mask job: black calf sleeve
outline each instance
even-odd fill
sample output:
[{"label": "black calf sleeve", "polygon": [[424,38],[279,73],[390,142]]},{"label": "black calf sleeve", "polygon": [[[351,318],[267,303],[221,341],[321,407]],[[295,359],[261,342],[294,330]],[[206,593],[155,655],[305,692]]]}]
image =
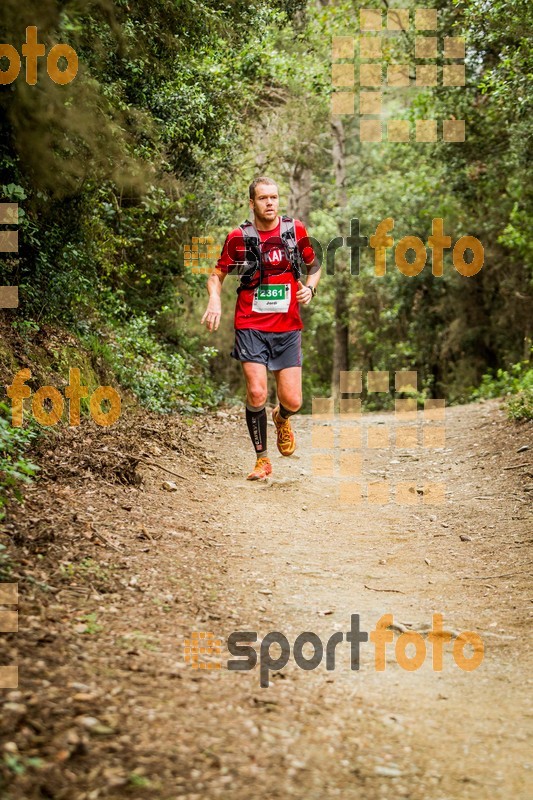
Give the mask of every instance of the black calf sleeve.
[{"label": "black calf sleeve", "polygon": [[259,409],[251,408],[246,405],[246,420],[250,436],[257,455],[258,456],[267,451],[267,416],[265,407]]}]

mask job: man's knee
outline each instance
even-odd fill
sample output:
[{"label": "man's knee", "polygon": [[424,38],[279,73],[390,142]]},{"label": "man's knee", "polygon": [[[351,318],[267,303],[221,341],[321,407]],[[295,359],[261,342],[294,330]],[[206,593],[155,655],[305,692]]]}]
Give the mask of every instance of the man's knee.
[{"label": "man's knee", "polygon": [[248,387],[247,393],[248,397],[248,403],[255,408],[261,407],[265,405],[267,398],[267,388],[261,385],[253,385]]},{"label": "man's knee", "polygon": [[302,403],[302,397],[301,393],[295,392],[285,393],[279,398],[284,407],[288,410],[294,413],[298,412],[301,407]]}]

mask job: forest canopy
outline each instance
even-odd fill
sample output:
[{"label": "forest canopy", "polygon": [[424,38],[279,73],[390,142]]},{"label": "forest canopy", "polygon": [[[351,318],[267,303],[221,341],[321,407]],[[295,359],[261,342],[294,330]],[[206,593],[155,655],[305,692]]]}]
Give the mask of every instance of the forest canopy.
[{"label": "forest canopy", "polygon": [[[448,249],[441,278],[432,275],[430,262],[419,275],[407,277],[395,268],[392,247],[385,276],[375,276],[372,249],[361,249],[360,275],[349,275],[346,252],[337,259],[335,275],[324,275],[317,300],[305,312],[305,409],[314,395],[330,393],[339,369],[417,369],[422,393],[454,401],[530,388],[532,246],[527,223],[531,218],[531,4],[524,2],[428,2],[423,7],[437,11],[437,40],[464,36],[466,86],[413,86],[415,29],[383,33],[383,66],[410,60],[411,86],[406,90],[384,90],[382,120],[404,119],[413,131],[418,120],[465,120],[465,142],[425,141],[361,141],[359,114],[331,115],[333,37],[359,37],[360,8],[381,11],[385,31],[388,3],[194,1],[190,0],[39,2],[4,0],[0,12],[0,39],[21,51],[27,25],[35,25],[47,51],[56,43],[68,43],[79,56],[79,70],[74,81],[62,86],[51,81],[40,58],[37,85],[28,85],[23,76],[0,88],[0,178],[2,201],[20,204],[20,251],[0,260],[0,284],[19,286],[20,308],[10,313],[14,326],[31,338],[44,324],[68,328],[96,358],[104,360],[122,384],[153,410],[205,409],[240,391],[240,373],[226,357],[231,342],[233,285],[225,292],[225,320],[218,337],[209,338],[198,323],[205,300],[205,275],[194,274],[184,259],[184,248],[196,237],[209,237],[221,246],[227,231],[246,217],[246,186],[257,174],[266,173],[279,183],[283,209],[305,221],[311,235],[324,243],[349,233],[350,220],[359,219],[361,234],[371,237],[381,219],[394,219],[394,242],[409,234],[427,242],[434,218],[441,218],[452,242],[469,235],[483,243],[485,263],[471,279],[456,272]],[[358,75],[361,57],[357,47],[350,63]],[[415,18],[415,3],[397,3]],[[439,72],[445,63],[440,50],[435,62]]]}]

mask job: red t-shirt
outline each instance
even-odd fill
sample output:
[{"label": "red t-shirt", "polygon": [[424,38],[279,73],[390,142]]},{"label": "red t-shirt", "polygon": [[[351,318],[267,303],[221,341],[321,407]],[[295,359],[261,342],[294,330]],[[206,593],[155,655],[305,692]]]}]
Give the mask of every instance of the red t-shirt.
[{"label": "red t-shirt", "polygon": [[[271,332],[284,332],[303,329],[303,325],[299,311],[299,304],[295,296],[299,288],[290,266],[280,235],[281,218],[278,217],[277,228],[267,231],[258,230],[261,242],[262,264],[262,285],[290,284],[290,303],[287,311],[280,313],[265,313],[256,311],[252,308],[254,297],[254,289],[245,288],[239,292],[236,304],[234,323],[235,329],[252,329]],[[245,249],[242,230],[238,228],[231,231],[226,239],[217,267],[221,272],[228,274],[241,262],[245,261]],[[305,264],[310,266],[314,261],[315,255],[308,238],[307,230],[299,220],[294,220],[296,242]],[[236,273],[233,277],[236,283],[235,289],[240,285],[240,277]]]}]

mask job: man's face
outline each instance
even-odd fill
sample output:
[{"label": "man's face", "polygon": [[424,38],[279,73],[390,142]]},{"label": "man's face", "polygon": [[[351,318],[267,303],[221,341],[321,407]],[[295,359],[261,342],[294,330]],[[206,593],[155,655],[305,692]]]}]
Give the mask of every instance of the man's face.
[{"label": "man's face", "polygon": [[270,184],[258,184],[255,188],[255,199],[250,201],[250,206],[258,220],[264,223],[272,222],[277,218],[279,205],[279,198],[277,186]]}]

